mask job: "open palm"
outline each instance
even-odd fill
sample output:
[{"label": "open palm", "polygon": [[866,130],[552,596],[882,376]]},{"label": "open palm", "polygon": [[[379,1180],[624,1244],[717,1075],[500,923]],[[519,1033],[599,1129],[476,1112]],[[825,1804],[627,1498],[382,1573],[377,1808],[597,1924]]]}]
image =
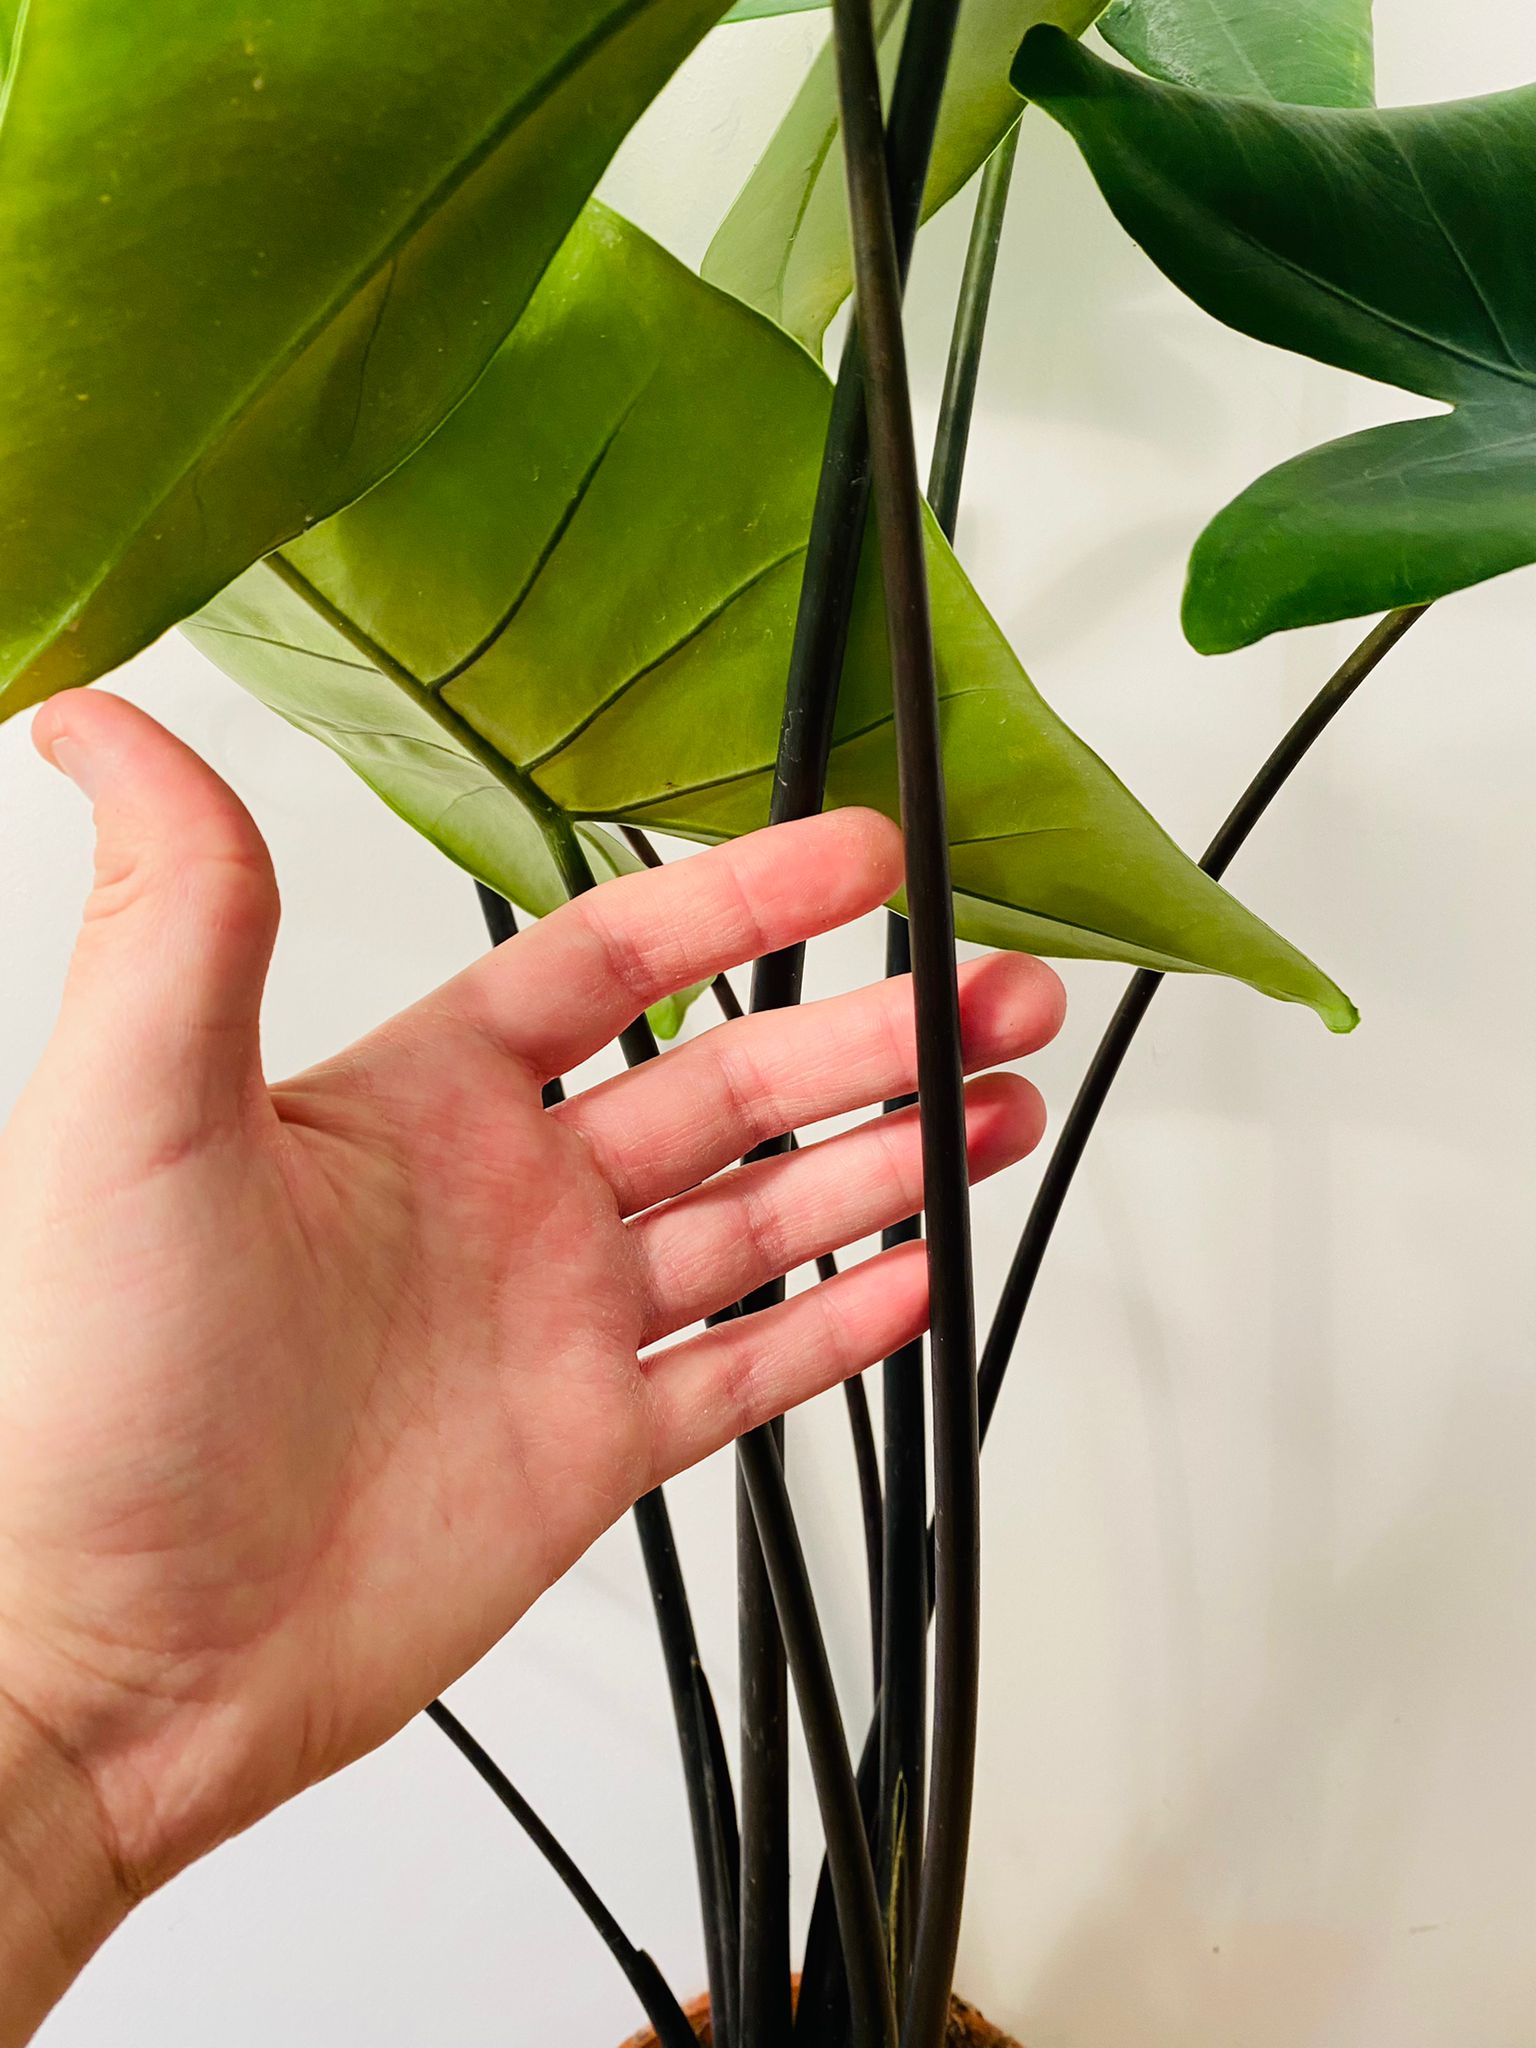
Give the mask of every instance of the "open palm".
[{"label": "open palm", "polygon": [[[606,1526],[659,1481],[911,1338],[927,1314],[922,1250],[885,1255],[766,1314],[652,1348],[758,1285],[920,1206],[921,1150],[910,1113],[744,1169],[731,1165],[760,1140],[907,1091],[916,1057],[905,983],[722,1028],[547,1112],[540,1087],[599,1050],[650,1003],[709,974],[872,909],[898,884],[898,835],[877,815],[854,811],[763,835],[603,889],[547,919],[340,1057],[276,1089],[261,1076],[257,1020],[278,906],[264,845],[243,808],[211,771],[138,711],[101,694],[56,700],[38,719],[38,743],[95,798],[99,871],[53,1044],[0,1144],[0,1693],[88,1766],[118,1864],[140,1888],[384,1739],[492,1645]],[[1038,963],[999,955],[967,970],[962,986],[969,1058],[983,1067],[1034,1049],[1056,1029],[1060,988]],[[968,1102],[974,1169],[991,1172],[1028,1150],[1040,1133],[1039,1099],[1023,1080],[999,1074],[974,1085]]]}]

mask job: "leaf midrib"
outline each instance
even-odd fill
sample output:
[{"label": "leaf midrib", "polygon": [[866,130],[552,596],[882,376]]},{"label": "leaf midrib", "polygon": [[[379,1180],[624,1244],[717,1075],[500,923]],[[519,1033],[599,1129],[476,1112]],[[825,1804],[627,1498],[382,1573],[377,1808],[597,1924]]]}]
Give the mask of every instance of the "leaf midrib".
[{"label": "leaf midrib", "polygon": [[[1363,300],[1244,230],[1230,224],[1227,231],[1234,239],[1261,254],[1306,283],[1358,311],[1362,316],[1424,345],[1429,350],[1482,372],[1494,380],[1528,390],[1536,389],[1536,374],[1511,366],[1505,368],[1422,329]],[[1419,392],[1417,386],[1406,386],[1421,395],[1434,397],[1439,394]],[[1441,402],[1466,403],[1465,399]]]},{"label": "leaf midrib", "polygon": [[[153,503],[141,513],[118,548],[76,600],[36,637],[20,669],[24,669],[82,614],[147,529],[217,447],[268,392],[283,382],[298,362],[399,254],[419,228],[431,220],[496,152],[502,143],[643,11],[653,0],[619,0],[619,4],[516,102],[509,106],[440,182],[392,232],[387,241],[322,308],[308,327],[241,393]],[[11,83],[19,69],[21,37],[31,0],[24,0],[13,46],[15,58],[0,88],[0,122],[9,103]]]}]

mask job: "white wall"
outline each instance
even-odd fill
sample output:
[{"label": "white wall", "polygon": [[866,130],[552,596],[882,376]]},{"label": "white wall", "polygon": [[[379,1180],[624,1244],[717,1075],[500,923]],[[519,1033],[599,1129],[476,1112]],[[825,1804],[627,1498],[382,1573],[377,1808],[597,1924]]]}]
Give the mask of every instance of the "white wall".
[{"label": "white wall", "polygon": [[[988,1668],[965,1987],[1038,2048],[1525,2048],[1536,2034],[1536,1487],[1536,1087],[1532,1075],[1536,575],[1527,572],[1444,605],[1367,688],[1242,860],[1235,884],[1351,987],[1367,1020],[1352,1041],[1226,985],[1179,983],[1162,996],[1068,1211],[989,1456]],[[1046,692],[1190,845],[1201,840],[1352,635],[1322,630],[1209,664],[1181,644],[1175,611],[1183,558],[1203,518],[1274,459],[1403,402],[1226,335],[1166,288],[1108,219],[1065,139],[1038,117],[1027,124],[961,551]],[[44,2033],[50,2048],[615,2044],[635,2021],[625,1989],[559,1890],[437,1737],[421,1726],[175,1884],[120,1935]],[[122,685],[202,749],[244,793],[273,841],[288,903],[269,1011],[274,1070],[317,1056],[452,970],[481,943],[471,892],[323,753],[286,730],[173,640],[140,660]],[[701,1977],[677,1770],[632,1535],[621,1528],[463,1685],[459,1702],[682,1986]],[[694,256],[819,31],[807,18],[718,34],[624,154],[613,196]],[[0,736],[0,931],[10,968],[0,1026],[0,1102],[15,1094],[46,1032],[88,866],[84,812],[11,727]],[[1435,98],[1523,80],[1536,51],[1526,0],[1381,0],[1382,96]],[[857,1554],[839,1407],[794,1428],[794,1467],[852,1713],[865,1713]],[[679,1485],[674,1499],[717,1688],[732,1707],[727,1467]],[[955,216],[924,245],[913,322],[924,412],[931,413],[965,222]],[[1039,1071],[1060,1112],[1123,977],[1075,968],[1071,1029]],[[980,1201],[981,1289],[990,1303],[1037,1173],[1027,1167]],[[828,986],[875,971],[874,933],[821,962]]]}]

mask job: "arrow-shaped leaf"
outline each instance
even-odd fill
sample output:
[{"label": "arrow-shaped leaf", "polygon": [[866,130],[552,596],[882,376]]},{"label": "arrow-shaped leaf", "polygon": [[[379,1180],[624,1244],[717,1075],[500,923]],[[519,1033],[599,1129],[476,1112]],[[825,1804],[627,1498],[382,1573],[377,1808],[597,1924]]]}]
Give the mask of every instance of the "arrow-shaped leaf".
[{"label": "arrow-shaped leaf", "polygon": [[1371,430],[1319,448],[1270,472],[1219,515],[1196,544],[1185,602],[1185,629],[1196,648],[1221,653],[1283,629],[1428,601],[1536,559],[1536,87],[1425,108],[1314,111],[1211,96],[1138,79],[1090,57],[1065,37],[1040,31],[1023,45],[1015,82],[1074,134],[1115,214],[1169,277],[1209,312],[1244,333],[1455,407],[1452,412]]},{"label": "arrow-shaped leaf", "polygon": [[18,26],[0,105],[0,716],[117,665],[271,549],[367,489],[413,448],[463,395],[506,334],[625,131],[720,9],[716,0],[267,0],[40,0],[7,13]]},{"label": "arrow-shaped leaf", "polygon": [[[717,233],[703,261],[704,276],[766,314],[819,354],[826,329],[853,286],[834,53],[830,43],[819,55],[791,107]],[[1095,18],[1104,0],[967,0],[961,12],[923,206],[925,220],[947,203],[982,165],[1016,121],[1022,108],[1009,82],[1009,67],[1021,37],[1032,24],[1051,21],[1078,34]],[[911,0],[874,0],[882,67],[888,90],[895,73]]]},{"label": "arrow-shaped leaf", "polygon": [[1370,106],[1374,101],[1374,57],[1372,0],[1113,0],[1097,24],[1105,39],[1140,70],[1154,78],[1195,88],[1314,106]]},{"label": "arrow-shaped leaf", "polygon": [[[631,226],[590,206],[524,317],[472,395],[422,451],[362,501],[242,579],[188,630],[222,667],[348,758],[394,807],[485,880],[536,907],[552,885],[537,821],[553,805],[573,818],[628,821],[707,841],[736,835],[765,821],[785,674],[831,391],[819,367],[775,327],[689,273]],[[955,876],[965,935],[996,945],[1234,975],[1274,995],[1313,1004],[1336,1029],[1354,1021],[1348,1003],[1320,972],[1195,868],[1106,768],[1044,705],[935,529],[930,544]],[[872,556],[858,605],[832,763],[830,801],[896,807],[895,751],[878,573]]]}]

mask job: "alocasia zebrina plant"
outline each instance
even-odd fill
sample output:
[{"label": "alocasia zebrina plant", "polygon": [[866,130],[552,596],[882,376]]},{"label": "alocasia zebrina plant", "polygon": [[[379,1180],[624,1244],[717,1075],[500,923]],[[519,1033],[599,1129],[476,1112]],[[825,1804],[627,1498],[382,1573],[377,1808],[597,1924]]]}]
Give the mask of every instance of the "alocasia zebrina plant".
[{"label": "alocasia zebrina plant", "polygon": [[[1217,878],[1320,732],[1431,599],[1536,556],[1525,468],[1536,363],[1531,293],[1533,92],[1415,111],[1375,110],[1370,0],[1113,0],[1099,24],[1113,60],[1084,48],[1097,0],[836,0],[830,36],[694,274],[592,196],[615,147],[703,34],[810,6],[803,0],[277,0],[256,11],[226,0],[9,0],[0,19],[0,718],[109,672],[175,624],[242,685],[325,744],[482,886],[534,913],[653,854],[642,828],[713,841],[822,801],[872,803],[906,819],[934,1230],[937,1579],[926,1570],[929,1459],[918,1357],[888,1367],[883,1471],[861,1388],[853,1389],[881,1706],[854,1784],[772,1436],[744,1448],[743,1645],[767,1689],[747,1696],[741,1765],[755,1789],[742,1820],[662,1503],[639,1511],[687,1767],[716,2037],[727,2048],[870,2047],[939,2048],[958,1925],[974,1715],[976,1459],[1056,1215],[1126,1049],[1165,971],[1224,973],[1349,1029],[1355,1012],[1331,979],[1222,889]],[[1172,280],[1229,325],[1452,407],[1297,457],[1220,512],[1195,549],[1185,611],[1192,642],[1216,652],[1295,625],[1388,610],[1282,743],[1198,867],[1049,707],[971,585],[949,541],[1019,124],[1029,100],[1073,132],[1117,215]],[[941,1031],[953,923],[970,940],[1128,963],[1139,970],[1051,1163],[977,1376],[968,1323],[969,1274]],[[912,233],[984,168],[935,463],[935,517],[917,503],[898,306]],[[831,1847],[791,2023],[785,1733],[761,1700],[783,1683],[782,1616]],[[668,2048],[692,2038],[677,1999],[465,1730],[436,1715],[552,1859],[608,1941]],[[937,1599],[935,1782],[956,1792],[925,1821],[927,1629]],[[852,294],[855,316],[838,399],[818,363],[829,325]],[[776,961],[756,981],[759,1001],[793,1000],[795,969]],[[833,516],[862,518],[872,474],[878,515],[839,552]],[[638,1023],[625,1054],[655,1052]]]}]

